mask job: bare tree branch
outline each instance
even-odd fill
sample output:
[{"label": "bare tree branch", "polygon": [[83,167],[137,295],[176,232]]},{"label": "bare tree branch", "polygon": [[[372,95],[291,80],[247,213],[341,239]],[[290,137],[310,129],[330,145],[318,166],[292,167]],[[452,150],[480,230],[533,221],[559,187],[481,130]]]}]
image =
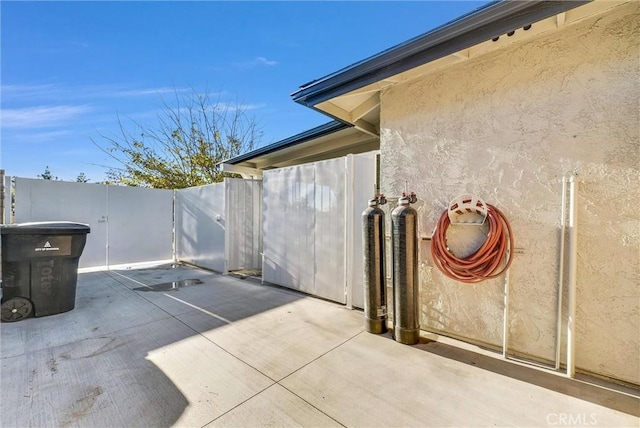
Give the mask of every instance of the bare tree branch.
[{"label": "bare tree branch", "polygon": [[117,117],[119,136],[115,138],[100,134],[104,144],[93,143],[121,165],[110,169],[106,176],[112,181],[127,185],[174,189],[201,185],[222,181],[223,175],[220,164],[225,160],[253,149],[258,142],[262,134],[254,117],[249,115],[241,103],[231,105],[222,103],[219,95],[213,98],[210,91],[198,93],[193,87],[191,93],[185,95],[175,90],[170,100],[160,96],[162,110],[155,127],[147,127],[125,116],[129,128],[125,124],[123,118]]}]

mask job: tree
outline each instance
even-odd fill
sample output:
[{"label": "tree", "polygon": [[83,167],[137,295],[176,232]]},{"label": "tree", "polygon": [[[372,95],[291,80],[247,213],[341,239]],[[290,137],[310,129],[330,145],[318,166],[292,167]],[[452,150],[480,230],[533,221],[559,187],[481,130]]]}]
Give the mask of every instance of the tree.
[{"label": "tree", "polygon": [[219,98],[214,99],[210,92],[199,93],[192,89],[187,95],[175,90],[171,105],[161,96],[163,110],[154,128],[142,125],[131,119],[127,118],[134,130],[127,129],[118,115],[119,135],[118,139],[100,135],[106,142],[106,148],[93,142],[121,165],[107,171],[107,179],[113,182],[133,186],[176,189],[213,183],[222,181],[223,175],[220,162],[253,149],[262,135],[254,118],[247,114],[247,109],[241,105],[232,105],[221,102]]},{"label": "tree", "polygon": [[49,168],[49,166],[46,166],[44,171],[43,173],[38,175],[39,178],[46,180],[58,180],[58,177],[54,177],[51,172]]},{"label": "tree", "polygon": [[76,179],[76,182],[85,183],[89,182],[90,181],[89,177],[88,179],[84,173],[85,172],[80,172]]}]

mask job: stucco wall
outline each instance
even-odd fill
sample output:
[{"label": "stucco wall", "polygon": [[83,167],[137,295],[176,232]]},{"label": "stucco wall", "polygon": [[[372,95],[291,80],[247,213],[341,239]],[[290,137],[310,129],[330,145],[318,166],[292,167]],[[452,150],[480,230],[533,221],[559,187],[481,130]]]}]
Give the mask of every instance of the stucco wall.
[{"label": "stucco wall", "polygon": [[[383,191],[390,197],[403,191],[405,180],[425,203],[420,212],[420,234],[428,237],[449,201],[461,193],[474,193],[503,210],[513,226],[518,253],[510,270],[509,353],[550,361],[554,359],[559,258],[562,176],[577,172],[580,185],[578,197],[579,211],[576,368],[640,385],[640,291],[640,150],[639,77],[640,3],[632,2],[606,14],[465,62],[420,79],[389,88],[381,93],[381,175]],[[445,279],[430,260],[428,241],[420,241],[420,295],[422,328],[500,347],[502,342],[504,277],[470,286]]]}]

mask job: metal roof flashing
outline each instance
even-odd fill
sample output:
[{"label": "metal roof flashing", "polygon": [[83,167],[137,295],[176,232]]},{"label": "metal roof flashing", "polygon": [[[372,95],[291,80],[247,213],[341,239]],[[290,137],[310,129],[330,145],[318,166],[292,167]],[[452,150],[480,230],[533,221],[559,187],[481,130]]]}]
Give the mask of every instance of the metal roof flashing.
[{"label": "metal roof flashing", "polygon": [[221,165],[224,172],[240,174],[243,178],[262,178],[264,172],[271,169],[279,168],[326,160],[344,156],[350,154],[356,154],[379,150],[379,138],[370,135],[361,131],[355,126],[338,121],[333,121],[288,138],[222,162]]},{"label": "metal roof flashing", "polygon": [[267,145],[227,160],[223,161],[222,164],[234,165],[253,158],[280,150],[331,134],[338,131],[352,127],[352,125],[339,121],[332,121],[316,127],[279,141]]},{"label": "metal roof flashing", "polygon": [[591,1],[499,1],[488,4],[428,32],[326,76],[315,80],[302,86],[290,96],[296,102],[310,107],[389,77],[471,47],[518,28],[583,5]]}]

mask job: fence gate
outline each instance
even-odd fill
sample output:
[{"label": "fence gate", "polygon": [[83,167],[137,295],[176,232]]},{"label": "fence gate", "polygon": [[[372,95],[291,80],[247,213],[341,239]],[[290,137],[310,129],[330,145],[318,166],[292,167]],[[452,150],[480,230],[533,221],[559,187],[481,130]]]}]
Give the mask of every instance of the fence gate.
[{"label": "fence gate", "polygon": [[225,272],[225,192],[224,183],[208,185],[177,190],[175,208],[175,240],[176,260],[185,262],[208,269],[220,272]]},{"label": "fence gate", "polygon": [[240,270],[250,270],[259,271],[261,267],[262,237],[262,182],[258,180],[250,180],[225,178],[225,182],[184,189],[176,190],[175,221],[176,259],[198,266],[220,272],[226,272]]},{"label": "fence gate", "polygon": [[142,262],[169,261],[173,259],[172,248],[172,238],[173,221],[172,217],[173,191],[169,190],[112,186],[96,184],[55,181],[38,179],[15,178],[15,223],[42,221],[70,221],[89,224],[91,231],[87,238],[87,242],[79,262],[80,268],[101,267]]},{"label": "fence gate", "polygon": [[262,267],[262,180],[251,180],[231,178],[225,179],[226,210],[226,271],[236,271],[241,270],[260,271]]}]

